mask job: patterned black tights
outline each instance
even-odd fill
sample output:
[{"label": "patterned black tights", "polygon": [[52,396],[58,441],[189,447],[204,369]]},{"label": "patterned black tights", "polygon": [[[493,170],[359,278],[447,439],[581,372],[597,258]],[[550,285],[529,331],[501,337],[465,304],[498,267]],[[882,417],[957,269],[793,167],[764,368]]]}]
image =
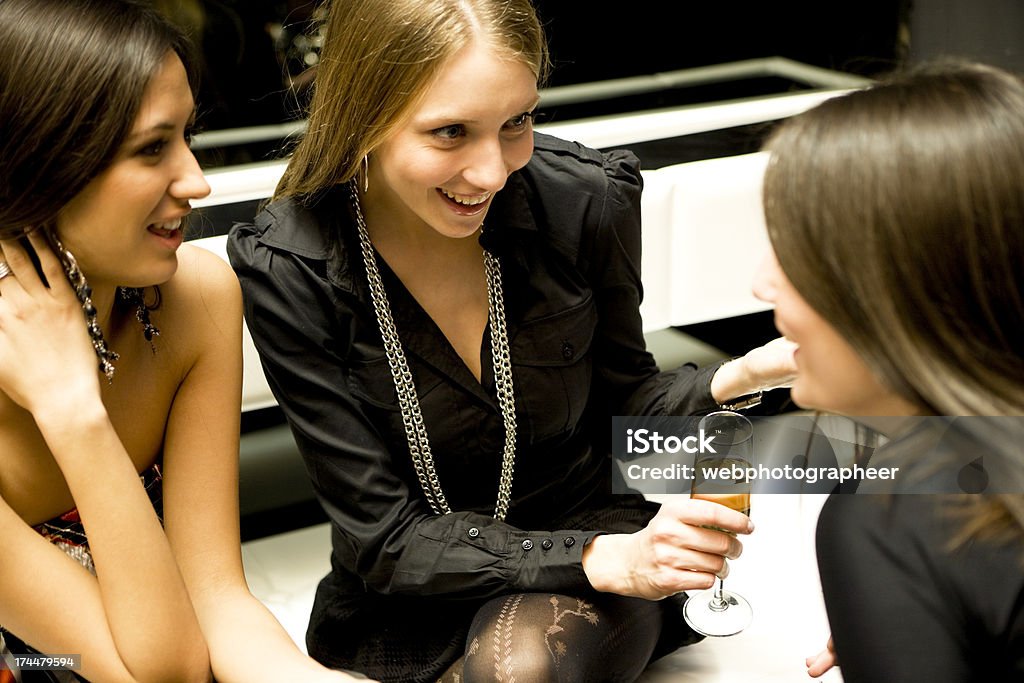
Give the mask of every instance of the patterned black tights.
[{"label": "patterned black tights", "polygon": [[659,637],[663,613],[658,603],[608,594],[598,594],[584,599],[547,593],[528,593],[505,596],[487,602],[477,614],[469,630],[465,655],[444,673],[438,683],[477,683],[485,681],[501,681],[507,683],[631,682],[637,679],[649,661]]}]

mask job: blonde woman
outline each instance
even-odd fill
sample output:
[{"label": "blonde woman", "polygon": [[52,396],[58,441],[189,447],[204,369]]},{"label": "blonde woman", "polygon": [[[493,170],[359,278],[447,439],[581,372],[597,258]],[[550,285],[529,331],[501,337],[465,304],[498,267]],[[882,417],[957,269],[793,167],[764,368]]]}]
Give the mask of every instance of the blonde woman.
[{"label": "blonde woman", "polygon": [[319,585],[307,638],[310,654],[330,666],[357,669],[388,681],[490,680],[634,681],[649,661],[699,638],[685,626],[680,610],[686,588],[709,586],[741,549],[740,541],[705,524],[744,534],[753,528],[747,516],[701,500],[658,508],[639,497],[610,495],[609,435],[612,415],[698,413],[785,382],[792,371],[787,345],[777,344],[725,365],[660,372],[644,345],[640,317],[640,174],[636,158],[628,153],[603,153],[533,132],[532,120],[547,59],[543,33],[529,0],[346,0],[331,3],[306,137],[299,143],[273,201],[250,225],[238,227],[229,239],[229,254],[242,282],[248,322],[272,387],[287,416],[321,501],[333,524],[332,572]]}]

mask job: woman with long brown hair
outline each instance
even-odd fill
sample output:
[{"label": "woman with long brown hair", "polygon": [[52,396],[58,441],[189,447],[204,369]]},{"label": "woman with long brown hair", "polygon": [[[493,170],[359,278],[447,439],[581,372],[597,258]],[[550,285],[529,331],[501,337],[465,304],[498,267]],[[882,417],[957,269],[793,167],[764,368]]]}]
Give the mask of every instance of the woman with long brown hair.
[{"label": "woman with long brown hair", "polygon": [[79,655],[76,671],[19,671],[20,680],[175,681],[350,680],[306,658],[246,587],[239,550],[237,474],[241,370],[241,305],[237,282],[223,260],[182,243],[189,202],[210,192],[188,144],[196,105],[188,41],[146,4],[129,0],[3,0],[0,4],[0,376],[0,658],[0,681],[22,662],[46,662],[32,654]]},{"label": "woman with long brown hair", "polygon": [[887,441],[871,459],[900,465],[900,480],[878,495],[866,495],[864,483],[856,495],[833,495],[822,510],[817,537],[819,567],[835,645],[807,663],[817,676],[839,659],[847,683],[886,681],[962,682],[1024,679],[1024,399],[1024,91],[1020,78],[997,69],[971,63],[930,66],[828,102],[783,124],[766,145],[771,154],[764,187],[765,214],[774,252],[758,276],[754,293],[774,305],[777,328],[798,345],[792,399],[801,406],[849,415],[881,429]]}]

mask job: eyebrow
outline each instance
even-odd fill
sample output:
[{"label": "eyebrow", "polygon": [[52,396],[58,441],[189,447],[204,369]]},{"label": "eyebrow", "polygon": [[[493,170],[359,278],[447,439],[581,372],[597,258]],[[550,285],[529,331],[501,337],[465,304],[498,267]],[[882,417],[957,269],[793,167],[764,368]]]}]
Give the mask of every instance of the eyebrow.
[{"label": "eyebrow", "polygon": [[132,132],[127,136],[127,140],[132,141],[148,137],[154,133],[172,131],[174,131],[176,127],[173,123],[167,122],[161,122],[141,130]]},{"label": "eyebrow", "polygon": [[[420,125],[430,128],[456,124],[469,124],[471,125],[479,123],[478,119],[463,118],[457,115],[442,112],[425,117],[419,121]],[[518,113],[529,113],[536,109],[540,103],[540,98],[532,99],[532,104],[522,109]]]},{"label": "eyebrow", "polygon": [[[129,142],[148,137],[154,133],[174,132],[177,128],[178,123],[168,120],[164,120],[156,123],[141,130],[131,132],[126,137],[126,141]],[[186,128],[194,126],[196,122],[197,115],[197,111],[194,107],[186,123]]]}]

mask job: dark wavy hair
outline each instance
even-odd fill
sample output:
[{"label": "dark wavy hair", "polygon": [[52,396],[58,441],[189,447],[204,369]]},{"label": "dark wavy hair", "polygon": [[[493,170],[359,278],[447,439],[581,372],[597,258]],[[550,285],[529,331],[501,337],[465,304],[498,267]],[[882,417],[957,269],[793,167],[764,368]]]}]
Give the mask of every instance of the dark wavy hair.
[{"label": "dark wavy hair", "polygon": [[13,238],[35,227],[53,228],[58,212],[112,161],[131,130],[147,85],[170,52],[178,55],[184,65],[194,94],[198,84],[190,40],[145,2],[129,0],[0,0],[0,143],[0,238]]}]

